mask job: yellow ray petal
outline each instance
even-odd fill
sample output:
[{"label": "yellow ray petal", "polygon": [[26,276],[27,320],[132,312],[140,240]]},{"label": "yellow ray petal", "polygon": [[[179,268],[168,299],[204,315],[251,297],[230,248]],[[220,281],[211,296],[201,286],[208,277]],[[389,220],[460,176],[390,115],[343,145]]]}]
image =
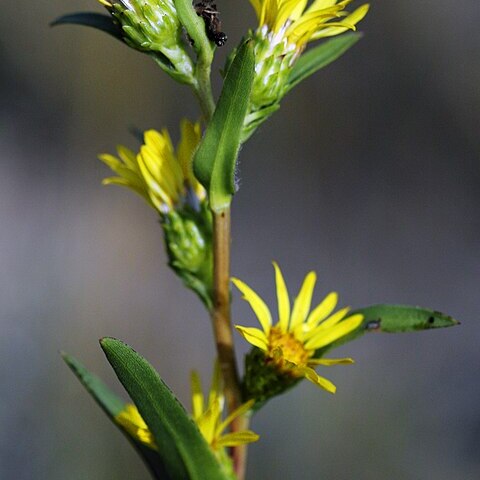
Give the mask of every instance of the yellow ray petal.
[{"label": "yellow ray petal", "polygon": [[249,430],[241,431],[227,434],[216,440],[215,445],[216,448],[231,447],[245,444],[255,442],[259,440],[259,435]]},{"label": "yellow ray petal", "polygon": [[305,9],[306,5],[308,2],[307,0],[297,1],[297,5],[292,11],[289,18],[294,21],[301,17]]},{"label": "yellow ray petal", "polygon": [[308,12],[325,9],[326,8],[333,6],[337,3],[337,0],[315,0],[309,7],[307,11]]},{"label": "yellow ray petal", "polygon": [[272,320],[270,311],[264,301],[257,295],[255,291],[239,279],[233,278],[232,277],[232,281],[236,287],[240,290],[243,295],[243,297],[250,305],[257,317],[266,335],[268,335],[272,324]]},{"label": "yellow ray petal", "polygon": [[227,427],[231,423],[238,417],[243,415],[250,411],[253,406],[255,402],[253,399],[243,404],[232,412],[231,414],[227,416],[223,422],[218,425],[215,434],[218,438],[221,434]]},{"label": "yellow ray petal", "polygon": [[350,307],[345,307],[336,312],[328,318],[318,324],[317,328],[320,329],[324,329],[329,328],[338,323],[347,315],[350,310]]},{"label": "yellow ray petal", "polygon": [[307,2],[306,0],[285,0],[279,4],[278,12],[276,18],[276,24],[280,29],[289,19],[294,20],[300,17],[304,9]]},{"label": "yellow ray petal", "polygon": [[310,308],[312,297],[313,291],[316,281],[316,276],[315,272],[310,272],[305,278],[299,293],[296,299],[295,298],[289,329],[291,331],[298,325],[304,322]]},{"label": "yellow ray petal", "polygon": [[126,404],[124,408],[114,419],[116,423],[120,425],[134,438],[153,449],[157,449],[154,438],[140,414],[136,406],[132,404]]},{"label": "yellow ray petal", "polygon": [[204,398],[201,385],[201,381],[198,372],[192,370],[191,375],[191,381],[192,403],[192,415],[194,419],[198,419],[203,413],[204,403]]},{"label": "yellow ray petal", "polygon": [[121,159],[125,164],[127,166],[133,170],[137,171],[139,174],[138,164],[136,160],[136,155],[134,152],[127,148],[121,145],[117,145],[117,151]]},{"label": "yellow ray petal", "polygon": [[321,330],[314,336],[305,343],[305,348],[312,350],[316,350],[331,343],[353,331],[363,322],[363,315],[359,314],[356,314],[339,323],[328,329]]},{"label": "yellow ray petal", "polygon": [[319,358],[321,359],[309,359],[308,362],[309,365],[321,365],[325,366],[342,365],[352,364],[356,362],[351,358],[347,358],[329,359]]},{"label": "yellow ray petal", "polygon": [[200,123],[194,123],[186,119],[183,119],[180,124],[181,134],[181,138],[177,148],[177,158],[182,170],[184,177],[195,192],[200,194],[199,197],[202,197],[204,193],[204,189],[199,183],[193,173],[193,156],[201,138],[201,128]]},{"label": "yellow ray petal", "polygon": [[322,38],[338,35],[352,28],[350,26],[354,26],[364,18],[368,12],[369,8],[369,4],[364,4],[358,8],[344,19],[343,22],[347,25],[343,26],[333,26],[328,28],[322,29],[317,32],[312,36],[312,40],[316,40]]},{"label": "yellow ray petal", "polygon": [[255,11],[258,19],[259,18],[260,18],[262,6],[261,0],[249,0]]},{"label": "yellow ray petal", "polygon": [[146,182],[148,186],[149,194],[152,201],[155,205],[159,205],[164,204],[169,207],[172,207],[174,202],[172,198],[157,181],[148,168],[143,156],[140,153],[137,158],[142,175]]},{"label": "yellow ray petal", "polygon": [[336,392],[336,386],[332,382],[325,378],[318,375],[312,368],[304,366],[299,366],[295,369],[302,374],[305,378],[313,383],[318,386],[333,394]]},{"label": "yellow ray petal", "polygon": [[290,303],[288,291],[285,283],[284,278],[278,265],[276,262],[272,262],[275,270],[276,288],[277,294],[278,310],[279,320],[278,325],[282,332],[287,332],[290,315]]},{"label": "yellow ray petal", "polygon": [[259,329],[255,328],[238,326],[236,325],[235,327],[242,335],[248,342],[266,352],[268,348],[268,340],[264,332]]},{"label": "yellow ray petal", "polygon": [[222,411],[219,402],[215,402],[209,406],[202,416],[197,419],[196,422],[199,428],[207,443],[211,444],[215,437],[215,430]]},{"label": "yellow ray petal", "polygon": [[324,299],[315,309],[311,312],[306,321],[307,325],[311,328],[317,326],[319,322],[320,322],[330,315],[336,307],[338,300],[338,294],[335,292],[330,292]]}]

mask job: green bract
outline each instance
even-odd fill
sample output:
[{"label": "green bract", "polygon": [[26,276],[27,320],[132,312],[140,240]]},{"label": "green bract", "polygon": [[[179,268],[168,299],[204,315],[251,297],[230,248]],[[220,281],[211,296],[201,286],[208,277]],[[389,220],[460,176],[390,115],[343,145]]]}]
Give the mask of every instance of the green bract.
[{"label": "green bract", "polygon": [[212,249],[212,217],[207,205],[204,201],[198,211],[188,207],[172,211],[162,216],[161,221],[165,237],[165,244],[169,259],[169,265],[183,281],[185,285],[196,293],[208,309],[212,309],[212,290],[213,272]]},{"label": "green bract", "polygon": [[108,9],[120,25],[124,33],[125,42],[131,47],[153,55],[158,64],[169,74],[179,81],[190,84],[194,82],[193,78],[194,66],[191,59],[185,49],[183,38],[183,30],[172,0],[117,0]]}]

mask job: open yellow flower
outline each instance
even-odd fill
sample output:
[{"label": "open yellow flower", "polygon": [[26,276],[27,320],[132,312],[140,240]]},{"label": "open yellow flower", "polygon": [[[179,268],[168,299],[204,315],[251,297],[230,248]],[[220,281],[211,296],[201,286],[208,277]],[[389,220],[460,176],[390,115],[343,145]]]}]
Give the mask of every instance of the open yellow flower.
[{"label": "open yellow flower", "polygon": [[310,312],[312,297],[317,275],[313,272],[308,273],[291,309],[288,291],[282,274],[278,266],[274,261],[278,307],[278,322],[272,326],[272,314],[263,300],[245,283],[235,278],[232,281],[252,308],[258,319],[262,329],[239,326],[235,327],[249,343],[263,351],[267,361],[283,374],[296,378],[303,377],[331,393],[335,393],[336,389],[332,382],[318,375],[313,368],[318,365],[325,366],[354,363],[351,358],[330,359],[314,358],[315,351],[330,344],[358,328],[364,319],[359,313],[348,317],[349,308],[343,308],[334,313],[338,300],[338,294],[334,292],[328,294],[322,302]]},{"label": "open yellow flower", "polygon": [[304,46],[307,42],[326,37],[338,35],[348,30],[355,30],[355,25],[364,18],[368,11],[370,5],[364,4],[349,14],[345,9],[353,0],[315,0],[308,5],[309,0],[250,0],[257,14],[259,21],[259,27],[264,29],[280,39],[286,39],[288,44],[293,45],[298,49]]},{"label": "open yellow flower", "polygon": [[[223,433],[236,418],[245,414],[252,408],[254,401],[252,400],[242,405],[223,420],[222,416],[225,402],[223,393],[219,367],[216,363],[210,391],[207,399],[205,399],[202,390],[200,378],[197,372],[192,372],[191,377],[192,403],[192,417],[206,441],[213,450],[220,453],[223,448],[236,446],[257,441],[260,437],[255,433],[249,430],[230,433]],[[123,410],[115,417],[115,421],[125,429],[131,436],[145,445],[155,450],[157,449],[153,436],[134,404],[127,404]]]},{"label": "open yellow flower", "polygon": [[103,154],[99,156],[100,160],[109,166],[118,176],[105,178],[103,184],[115,184],[128,187],[143,197],[150,205],[161,213],[166,213],[179,206],[186,200],[194,198],[197,202],[204,200],[206,196],[205,190],[194,177],[192,166],[193,155],[201,137],[201,128],[199,123],[193,123],[184,119],[181,123],[181,138],[175,152],[169,133],[165,128],[159,132],[155,130],[147,130],[144,135],[144,143],[137,154],[122,146],[117,147],[119,159],[109,154]]}]

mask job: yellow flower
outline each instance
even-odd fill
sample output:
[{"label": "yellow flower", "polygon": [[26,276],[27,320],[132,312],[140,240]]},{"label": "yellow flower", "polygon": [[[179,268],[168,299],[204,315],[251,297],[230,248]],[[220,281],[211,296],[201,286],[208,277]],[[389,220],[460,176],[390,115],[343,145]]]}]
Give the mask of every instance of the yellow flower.
[{"label": "yellow flower", "polygon": [[232,433],[223,433],[228,426],[237,418],[249,412],[254,404],[253,400],[246,402],[228,416],[222,422],[222,413],[225,404],[218,361],[215,366],[214,373],[208,399],[204,398],[202,391],[200,379],[197,372],[192,372],[191,379],[193,419],[197,424],[202,434],[213,450],[220,450],[225,447],[230,447],[254,442],[258,440],[259,436],[250,430],[246,430]]},{"label": "yellow flower", "polygon": [[314,0],[307,8],[308,0],[250,0],[257,14],[259,21],[259,27],[269,32],[276,43],[285,38],[288,44],[294,45],[296,49],[301,49],[307,42],[326,37],[338,35],[348,30],[355,30],[355,25],[364,18],[370,6],[366,3],[350,13],[343,11],[352,0]]},{"label": "yellow flower", "polygon": [[358,328],[362,322],[364,316],[357,314],[347,317],[348,307],[333,313],[338,301],[338,294],[334,292],[328,294],[322,302],[310,312],[313,291],[316,281],[316,274],[312,272],[308,273],[291,309],[289,296],[285,282],[278,265],[274,261],[278,307],[278,321],[273,327],[271,312],[262,299],[248,286],[238,279],[231,279],[252,308],[258,319],[262,329],[239,326],[235,327],[248,342],[263,351],[268,362],[275,366],[278,371],[294,378],[305,378],[333,394],[337,388],[328,380],[318,375],[312,367],[319,365],[327,366],[353,363],[352,358],[330,359],[314,358],[315,351],[328,345]]},{"label": "yellow flower", "polygon": [[[221,453],[223,448],[245,444],[257,441],[260,436],[249,430],[223,434],[225,429],[238,417],[243,415],[250,411],[254,403],[253,399],[242,405],[222,421],[222,417],[224,405],[224,396],[222,392],[222,387],[218,362],[215,367],[212,383],[207,402],[204,398],[198,373],[192,371],[191,378],[193,419],[206,441],[214,451]],[[125,408],[115,417],[115,421],[120,425],[135,439],[155,450],[157,449],[153,436],[134,404],[126,404]]]},{"label": "yellow flower", "polygon": [[99,156],[100,160],[109,166],[118,176],[105,178],[103,184],[115,184],[128,187],[143,197],[150,205],[161,213],[166,213],[182,205],[185,200],[191,199],[192,194],[197,203],[205,199],[206,194],[204,189],[195,178],[193,174],[192,163],[193,155],[201,137],[200,123],[193,123],[184,119],[181,123],[181,138],[176,153],[169,134],[166,128],[159,132],[155,130],[147,130],[144,135],[144,143],[137,154],[123,146],[116,147],[119,158],[109,154],[103,154]]}]

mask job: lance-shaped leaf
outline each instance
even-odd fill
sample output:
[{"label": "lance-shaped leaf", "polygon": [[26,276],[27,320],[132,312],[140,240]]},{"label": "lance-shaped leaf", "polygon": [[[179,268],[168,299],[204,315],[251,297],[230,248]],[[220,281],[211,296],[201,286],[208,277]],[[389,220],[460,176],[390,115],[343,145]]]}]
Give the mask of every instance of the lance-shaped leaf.
[{"label": "lance-shaped leaf", "polygon": [[371,332],[379,332],[392,333],[409,332],[439,328],[451,327],[460,323],[451,317],[440,312],[415,306],[395,305],[389,305],[379,304],[355,310],[348,315],[361,314],[364,316],[363,322],[356,330],[334,342],[326,347],[317,351],[315,356],[320,357],[328,351],[332,349],[356,339],[366,333]]},{"label": "lance-shaped leaf", "polygon": [[113,36],[123,42],[122,32],[119,26],[113,22],[111,16],[92,12],[84,12],[80,13],[67,14],[58,18],[50,24],[50,26],[65,25],[69,24],[72,25],[77,25],[88,26],[102,31]]},{"label": "lance-shaped leaf", "polygon": [[81,383],[101,408],[112,421],[125,435],[137,451],[149,469],[154,479],[164,479],[168,478],[163,463],[159,454],[154,450],[146,446],[131,436],[129,432],[114,419],[126,408],[126,403],[112,392],[103,382],[101,379],[91,373],[75,358],[63,352],[61,353],[64,360]]},{"label": "lance-shaped leaf", "polygon": [[349,49],[358,42],[363,35],[359,33],[349,33],[334,38],[327,41],[301,55],[292,70],[289,77],[287,91],[291,90],[295,86],[302,81],[319,70],[325,67],[340,57]]},{"label": "lance-shaped leaf", "polygon": [[127,345],[120,341],[112,338],[104,338],[100,342],[108,360],[119,379],[129,394],[154,437],[159,451],[169,476],[174,480],[223,480],[227,478],[222,472],[219,464],[197,427],[188,415],[184,408],[148,362]]},{"label": "lance-shaped leaf", "polygon": [[225,79],[224,86],[212,119],[208,126],[194,158],[194,171],[196,176],[209,193],[209,199],[212,210],[219,211],[229,206],[232,197],[235,192],[235,167],[241,140],[243,124],[248,108],[254,73],[254,60],[253,47],[247,42],[242,45],[229,68]]}]

